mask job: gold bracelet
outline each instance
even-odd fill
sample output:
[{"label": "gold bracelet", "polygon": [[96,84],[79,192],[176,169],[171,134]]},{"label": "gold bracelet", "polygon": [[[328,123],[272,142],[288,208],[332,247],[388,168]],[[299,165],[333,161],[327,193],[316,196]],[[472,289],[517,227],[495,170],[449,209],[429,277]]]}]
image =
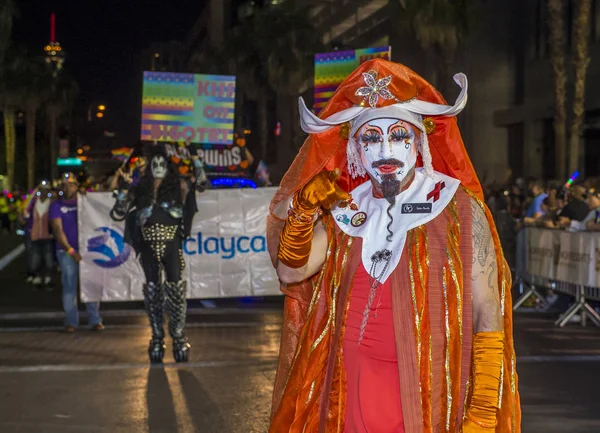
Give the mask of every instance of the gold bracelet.
[{"label": "gold bracelet", "polygon": [[288,210],[288,216],[293,217],[296,221],[300,222],[309,223],[314,223],[322,214],[322,209],[318,207],[312,215],[298,210],[297,194],[290,203],[290,206]]}]

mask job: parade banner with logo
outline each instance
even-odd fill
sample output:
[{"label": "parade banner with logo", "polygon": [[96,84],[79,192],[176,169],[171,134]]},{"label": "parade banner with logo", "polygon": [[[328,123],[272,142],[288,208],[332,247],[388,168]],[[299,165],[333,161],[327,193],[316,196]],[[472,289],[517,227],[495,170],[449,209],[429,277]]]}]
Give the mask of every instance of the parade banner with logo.
[{"label": "parade banner with logo", "polygon": [[600,233],[586,232],[573,232],[530,228],[526,229],[527,259],[526,270],[528,274],[563,282],[590,287],[600,287]]},{"label": "parade banner with logo", "polygon": [[141,139],[147,141],[175,142],[188,139],[193,143],[218,144],[233,144],[233,138],[235,97],[235,76],[206,75],[164,72],[143,72],[143,95],[142,106]]},{"label": "parade banner with logo", "polygon": [[376,58],[391,59],[391,46],[382,46],[384,47],[367,48],[354,50],[336,51],[328,53],[315,54],[314,93],[314,98],[313,111],[317,114],[324,108],[327,102],[342,82],[361,64],[369,60]]},{"label": "parade banner with logo", "polygon": [[[188,282],[188,298],[208,299],[212,298],[279,295],[279,283],[267,251],[266,238],[266,220],[270,202],[277,188],[261,188],[257,189],[229,189],[209,191],[197,195],[199,211],[194,220],[191,237],[184,242],[184,255],[186,263],[184,277]],[[142,289],[145,279],[135,252],[123,239],[124,223],[114,222],[108,215],[115,203],[111,193],[89,193],[79,198],[79,244],[83,259],[80,265],[81,297],[83,302],[100,301],[130,301],[143,299]]]}]

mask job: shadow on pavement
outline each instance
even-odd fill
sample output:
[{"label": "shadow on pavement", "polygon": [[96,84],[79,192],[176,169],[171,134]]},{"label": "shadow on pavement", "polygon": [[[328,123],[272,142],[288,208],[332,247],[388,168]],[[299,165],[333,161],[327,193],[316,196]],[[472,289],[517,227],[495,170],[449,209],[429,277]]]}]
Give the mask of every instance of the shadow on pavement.
[{"label": "shadow on pavement", "polygon": [[233,408],[229,408],[221,407],[213,401],[211,397],[199,380],[190,372],[183,370],[179,370],[178,375],[180,383],[185,399],[189,414],[190,414],[195,427],[198,432],[212,433],[232,431],[222,414],[223,410],[232,410]]},{"label": "shadow on pavement", "polygon": [[148,433],[159,433],[178,432],[176,412],[174,408],[173,397],[165,370],[162,368],[149,368],[146,397],[148,409]]}]

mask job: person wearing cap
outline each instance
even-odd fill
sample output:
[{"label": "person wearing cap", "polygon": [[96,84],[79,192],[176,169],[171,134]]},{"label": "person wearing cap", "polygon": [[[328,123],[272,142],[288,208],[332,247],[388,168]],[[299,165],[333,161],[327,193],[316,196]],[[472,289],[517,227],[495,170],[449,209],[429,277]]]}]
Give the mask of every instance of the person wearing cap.
[{"label": "person wearing cap", "polygon": [[45,287],[48,291],[52,289],[51,280],[51,272],[54,265],[54,244],[50,227],[49,214],[51,199],[50,187],[49,182],[44,180],[38,186],[34,192],[32,197],[23,213],[23,218],[25,222],[25,235],[30,245],[28,252],[28,271],[32,276],[32,282],[35,288]]},{"label": "person wearing cap", "polygon": [[[79,324],[79,317],[77,299],[79,264],[82,258],[78,250],[77,201],[79,182],[73,173],[66,173],[63,177],[63,195],[50,205],[49,218],[57,245],[57,256],[61,269],[63,306],[65,313],[65,330],[73,333]],[[86,303],[89,325],[93,331],[100,331],[104,329],[99,311],[99,303]]]},{"label": "person wearing cap", "polygon": [[450,106],[428,82],[405,66],[378,58],[362,64],[341,84],[317,118],[300,99],[301,124],[308,137],[273,198],[267,223],[268,246],[285,294],[284,321],[278,370],[275,381],[270,432],[384,433],[461,432],[520,432],[520,410],[512,331],[510,273],[504,259],[491,214],[483,202],[482,189],[462,142],[455,117],[467,102],[467,78],[461,73],[454,77],[462,89],[455,104]]}]

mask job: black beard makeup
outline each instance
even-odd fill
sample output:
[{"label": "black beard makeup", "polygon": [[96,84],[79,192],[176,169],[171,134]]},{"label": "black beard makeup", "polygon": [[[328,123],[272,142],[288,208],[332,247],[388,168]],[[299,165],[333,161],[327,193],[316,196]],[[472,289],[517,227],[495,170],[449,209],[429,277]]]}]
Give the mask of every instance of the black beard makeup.
[{"label": "black beard makeup", "polygon": [[400,190],[401,185],[401,181],[397,179],[396,174],[383,174],[381,182],[381,191],[385,199],[388,201],[389,205],[387,210],[387,214],[390,219],[390,221],[387,226],[388,234],[386,238],[388,242],[392,240],[393,234],[391,230],[391,226],[393,222],[393,217],[391,213],[391,208],[392,210],[396,203],[396,196]]},{"label": "black beard makeup", "polygon": [[383,174],[380,184],[382,194],[391,206],[392,209],[396,202],[396,196],[400,189],[401,185],[401,181],[397,178],[396,174]]}]

